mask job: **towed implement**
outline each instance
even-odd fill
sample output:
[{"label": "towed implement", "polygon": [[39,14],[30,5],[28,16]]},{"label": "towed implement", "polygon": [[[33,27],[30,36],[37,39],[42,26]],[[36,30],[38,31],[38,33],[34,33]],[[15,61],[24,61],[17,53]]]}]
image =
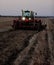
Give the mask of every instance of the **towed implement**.
[{"label": "towed implement", "polygon": [[13,29],[17,29],[21,28],[26,29],[24,28],[29,29],[33,29],[40,30],[41,26],[42,28],[42,24],[41,20],[37,20],[34,15],[34,12],[32,11],[27,11],[29,10],[25,11],[22,10],[22,16],[19,18],[15,20],[13,20],[13,26],[12,24]]}]

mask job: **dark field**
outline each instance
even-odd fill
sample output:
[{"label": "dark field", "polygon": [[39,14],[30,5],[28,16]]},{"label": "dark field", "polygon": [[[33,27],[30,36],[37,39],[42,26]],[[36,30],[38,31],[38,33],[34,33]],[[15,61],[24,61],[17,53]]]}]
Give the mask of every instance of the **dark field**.
[{"label": "dark field", "polygon": [[16,31],[12,30],[11,24],[12,26],[13,20],[14,19],[16,18],[12,17],[0,17],[0,65],[54,65],[54,19],[52,18],[38,18],[36,19],[41,19],[42,20],[42,24],[45,24],[46,22],[47,26],[45,30],[44,28],[43,30],[38,32],[37,30],[33,31],[35,30],[14,30]]}]

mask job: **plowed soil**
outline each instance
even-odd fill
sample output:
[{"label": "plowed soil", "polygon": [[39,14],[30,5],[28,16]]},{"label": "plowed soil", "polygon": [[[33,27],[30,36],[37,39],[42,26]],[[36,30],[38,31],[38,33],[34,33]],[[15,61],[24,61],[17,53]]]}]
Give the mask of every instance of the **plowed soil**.
[{"label": "plowed soil", "polygon": [[[47,27],[44,29],[38,32],[37,30],[33,31],[35,30],[12,30],[11,26],[9,25],[13,23],[12,22],[9,22],[9,21],[10,18],[7,19],[7,22],[5,18],[4,17],[5,21],[2,21],[3,17],[1,20],[0,18],[0,24],[1,22],[0,27],[0,32],[1,30],[0,35],[0,65],[54,65],[54,20],[52,17],[51,19],[47,18],[39,18],[42,20],[42,24],[47,24]],[[13,18],[10,20],[11,21],[12,21]]]}]

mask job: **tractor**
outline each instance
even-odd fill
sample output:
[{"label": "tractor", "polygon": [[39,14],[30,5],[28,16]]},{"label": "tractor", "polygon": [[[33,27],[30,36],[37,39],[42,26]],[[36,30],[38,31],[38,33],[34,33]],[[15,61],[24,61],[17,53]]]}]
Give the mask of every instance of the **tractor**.
[{"label": "tractor", "polygon": [[13,20],[13,26],[12,24],[13,29],[21,29],[19,28],[28,29],[33,29],[40,30],[42,25],[42,24],[41,20],[37,20],[34,15],[34,12],[32,11],[27,10],[25,11],[22,10],[22,16],[17,19]]}]

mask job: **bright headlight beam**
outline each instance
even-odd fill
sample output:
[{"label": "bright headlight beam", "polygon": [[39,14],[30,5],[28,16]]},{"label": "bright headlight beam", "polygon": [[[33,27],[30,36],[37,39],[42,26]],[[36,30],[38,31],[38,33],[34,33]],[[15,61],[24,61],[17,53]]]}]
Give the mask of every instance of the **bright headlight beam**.
[{"label": "bright headlight beam", "polygon": [[31,20],[31,18],[28,19]]},{"label": "bright headlight beam", "polygon": [[25,17],[23,17],[22,20],[25,20]]}]

